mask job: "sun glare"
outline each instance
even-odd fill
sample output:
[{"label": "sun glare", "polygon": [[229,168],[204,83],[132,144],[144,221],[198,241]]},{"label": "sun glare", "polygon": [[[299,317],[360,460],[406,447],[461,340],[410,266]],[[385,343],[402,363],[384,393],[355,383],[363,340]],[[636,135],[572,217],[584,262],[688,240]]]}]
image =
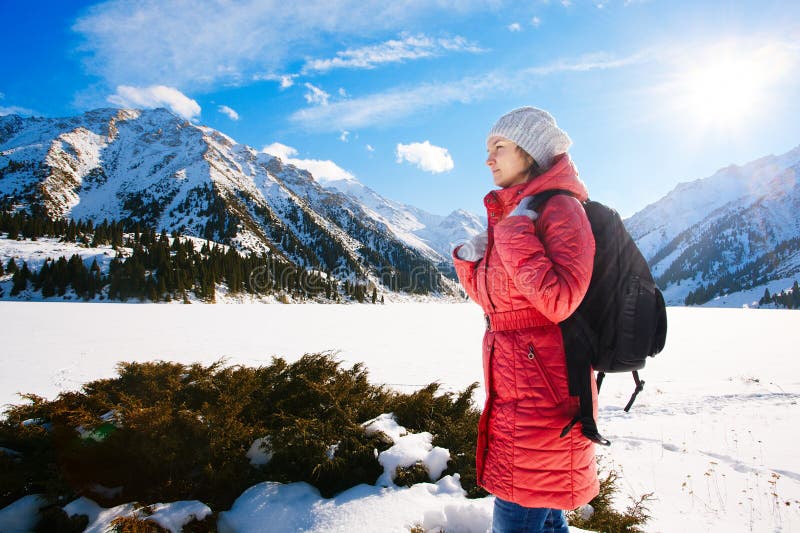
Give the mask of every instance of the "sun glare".
[{"label": "sun glare", "polygon": [[686,115],[681,118],[704,128],[733,130],[747,127],[748,120],[759,114],[763,114],[770,103],[770,90],[788,70],[788,55],[785,50],[772,46],[766,46],[753,50],[747,50],[729,44],[701,52],[676,72],[674,83],[670,84],[671,97],[675,98],[677,111]]}]

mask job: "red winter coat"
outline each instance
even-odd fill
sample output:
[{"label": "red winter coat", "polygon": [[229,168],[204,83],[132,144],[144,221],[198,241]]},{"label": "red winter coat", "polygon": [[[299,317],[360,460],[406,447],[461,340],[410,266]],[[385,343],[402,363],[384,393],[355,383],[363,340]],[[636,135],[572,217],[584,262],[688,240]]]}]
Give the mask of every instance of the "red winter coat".
[{"label": "red winter coat", "polygon": [[579,201],[567,195],[555,195],[547,201],[535,222],[524,216],[507,217],[522,198],[548,189],[567,189],[584,201],[588,194],[567,154],[558,158],[550,170],[529,182],[490,192],[483,200],[487,208],[489,242],[485,257],[476,262],[460,260],[454,251],[454,261],[459,280],[471,298],[481,305],[487,316],[487,328],[483,343],[483,362],[486,393],[486,401],[480,421],[477,449],[477,482],[492,494],[524,506],[572,509],[588,502],[599,492],[593,443],[581,434],[579,423],[564,437],[559,434],[578,411],[578,398],[569,396],[565,354],[559,324],[575,310],[584,296],[591,278],[595,245],[588,219]]}]

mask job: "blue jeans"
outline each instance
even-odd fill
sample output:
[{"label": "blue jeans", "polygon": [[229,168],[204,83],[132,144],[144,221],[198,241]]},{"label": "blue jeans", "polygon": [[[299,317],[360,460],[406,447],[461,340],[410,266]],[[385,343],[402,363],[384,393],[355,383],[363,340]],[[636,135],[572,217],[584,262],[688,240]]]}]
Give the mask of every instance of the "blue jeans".
[{"label": "blue jeans", "polygon": [[529,508],[497,498],[496,497],[494,507],[492,533],[570,533],[563,511],[549,508]]}]

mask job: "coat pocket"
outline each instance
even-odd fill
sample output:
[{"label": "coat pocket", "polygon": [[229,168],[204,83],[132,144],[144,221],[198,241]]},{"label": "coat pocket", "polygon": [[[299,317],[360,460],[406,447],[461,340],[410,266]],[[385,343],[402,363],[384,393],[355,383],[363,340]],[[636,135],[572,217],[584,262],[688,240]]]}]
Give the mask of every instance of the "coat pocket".
[{"label": "coat pocket", "polygon": [[563,400],[562,395],[561,397],[546,366],[536,352],[533,345],[529,343],[527,358],[532,361],[538,372],[554,404],[559,405]]}]

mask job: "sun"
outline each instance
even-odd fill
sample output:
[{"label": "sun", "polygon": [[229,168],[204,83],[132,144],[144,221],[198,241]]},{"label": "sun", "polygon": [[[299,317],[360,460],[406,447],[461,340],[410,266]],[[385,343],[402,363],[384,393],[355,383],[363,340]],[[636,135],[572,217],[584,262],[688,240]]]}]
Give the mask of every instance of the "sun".
[{"label": "sun", "polygon": [[719,123],[723,125],[732,126],[739,122],[742,109],[759,105],[763,82],[757,68],[740,58],[722,58],[713,63],[687,71],[687,88],[684,104],[688,112],[694,115],[703,123]]},{"label": "sun", "polygon": [[682,114],[682,118],[700,128],[734,130],[746,128],[748,121],[758,114],[763,114],[770,105],[771,90],[788,69],[786,51],[772,46],[749,49],[729,43],[686,55],[680,67],[676,69],[673,80],[669,87],[670,96],[675,102],[675,111]]}]

